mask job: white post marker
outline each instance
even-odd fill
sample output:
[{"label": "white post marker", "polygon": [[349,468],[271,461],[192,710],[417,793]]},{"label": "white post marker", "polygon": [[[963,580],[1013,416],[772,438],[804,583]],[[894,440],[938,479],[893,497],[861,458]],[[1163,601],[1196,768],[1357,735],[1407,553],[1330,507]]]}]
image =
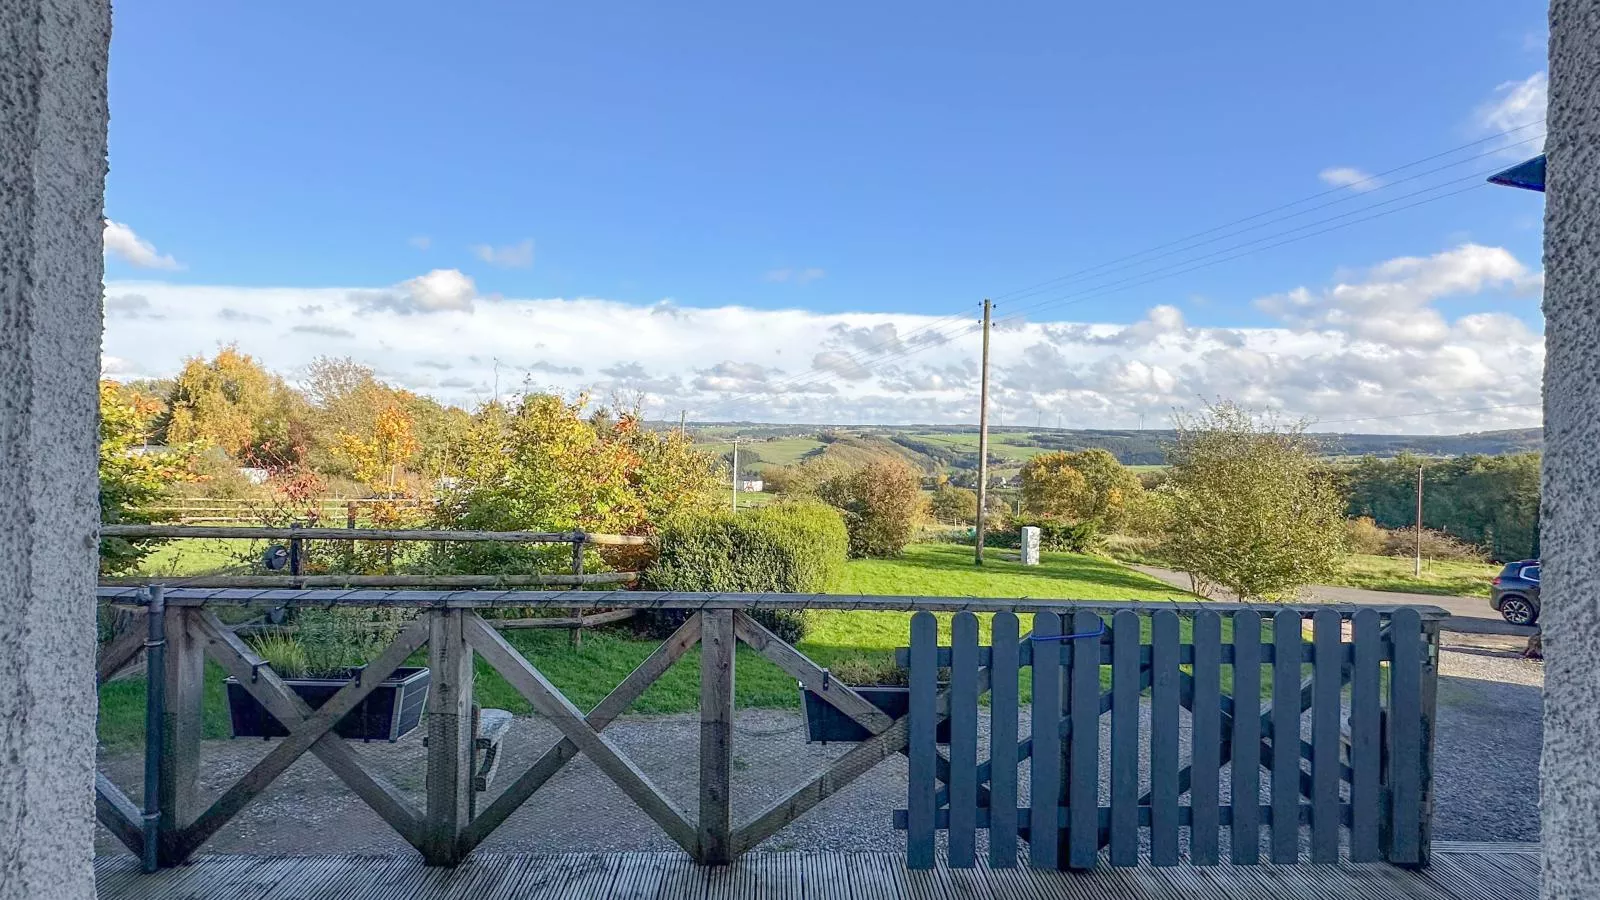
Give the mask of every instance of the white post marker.
[{"label": "white post marker", "polygon": [[1020,530],[1021,561],[1023,565],[1039,565],[1041,541],[1039,528],[1035,526],[1024,526]]}]

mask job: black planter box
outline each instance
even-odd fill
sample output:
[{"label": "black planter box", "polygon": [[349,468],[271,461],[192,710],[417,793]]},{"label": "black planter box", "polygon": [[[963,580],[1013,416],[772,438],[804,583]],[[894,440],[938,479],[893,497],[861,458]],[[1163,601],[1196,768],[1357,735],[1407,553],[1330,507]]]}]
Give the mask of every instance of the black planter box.
[{"label": "black planter box", "polygon": [[[427,667],[400,667],[336,724],[333,730],[339,737],[349,739],[394,741],[416,728],[421,722],[431,677]],[[233,737],[287,737],[288,731],[234,677],[225,679],[230,710]],[[283,679],[285,683],[313,709],[318,709],[352,679],[353,671],[343,678],[313,678]]]},{"label": "black planter box", "polygon": [[[806,718],[808,742],[862,742],[873,736],[868,730],[818,695],[802,686],[801,692]],[[904,686],[858,686],[853,688],[864,699],[892,718],[898,719],[908,714],[910,689]],[[940,722],[936,730],[937,743],[949,744],[950,723],[947,719]]]}]

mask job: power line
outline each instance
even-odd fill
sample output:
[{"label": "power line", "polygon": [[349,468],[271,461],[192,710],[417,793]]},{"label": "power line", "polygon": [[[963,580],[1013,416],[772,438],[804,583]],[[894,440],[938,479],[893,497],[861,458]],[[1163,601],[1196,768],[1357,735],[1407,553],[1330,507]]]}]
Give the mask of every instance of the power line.
[{"label": "power line", "polygon": [[[1323,192],[1298,201],[1221,226],[1164,244],[1151,249],[1092,266],[1070,273],[1021,291],[1017,291],[1005,296],[1014,300],[1040,293],[1038,289],[1048,285],[1067,283],[1077,278],[1159,249],[1172,248],[1169,252],[1159,254],[1146,262],[1189,250],[1295,218],[1323,209],[1353,200],[1369,196],[1379,190],[1383,190],[1456,167],[1489,156],[1498,154],[1507,149],[1542,139],[1542,134],[1499,147],[1390,182],[1361,193],[1350,193],[1346,188],[1383,177],[1379,175],[1370,176],[1346,186]],[[1338,198],[1241,229],[1216,235],[1205,240],[1189,243],[1191,239],[1212,234],[1238,224],[1260,218],[1273,212],[1284,209],[1336,192],[1343,194]],[[1409,166],[1388,170],[1388,172],[1398,171]],[[1495,172],[1504,166],[1497,166]]]},{"label": "power line", "polygon": [[[1088,301],[1217,265],[1260,252],[1304,240],[1484,187],[1481,179],[1487,170],[1355,210],[1272,235],[1268,235],[1195,257],[1124,279],[1086,289],[1084,293],[1072,294],[1027,305],[1020,311],[999,319],[997,324],[1020,321],[1027,312],[1054,306],[1063,306]],[[1472,182],[1465,187],[1397,207],[1261,246],[1252,245],[1358,214],[1463,182]],[[884,354],[870,361],[877,365],[904,358],[928,348],[931,344],[924,342],[922,346],[906,347]],[[814,377],[812,383],[826,383],[840,377],[836,372]],[[750,392],[722,402],[733,403],[755,396],[759,392]],[[963,333],[975,332],[978,326],[968,326]],[[1213,258],[1236,250],[1240,252]]]},{"label": "power line", "polygon": [[[1332,194],[1345,192],[1358,185],[1375,181],[1389,175],[1499,139],[1542,123],[1542,119],[1385,170],[1347,185],[1342,185],[1244,217],[1053,279],[997,296],[1014,298],[1038,293],[1040,288],[1061,283],[1100,269],[1109,269],[1100,275],[1115,274],[1117,264],[1165,249],[1169,251],[1119,269],[1137,268],[1151,262],[1302,215],[1371,193],[1350,195],[1244,229],[1191,244],[1187,242]],[[1091,294],[1081,296],[1073,294],[1027,305],[1019,312],[1002,319],[1001,323],[1018,320],[1026,311],[1084,301],[1116,292],[1105,289],[1160,272],[1300,231],[1437,190],[1455,183],[1481,178],[1481,174],[1476,173],[1460,179],[1454,179],[1387,200],[1281,232],[1267,235],[1124,279],[1090,288]],[[896,335],[875,344],[844,356],[840,363],[862,368],[896,360],[977,330],[971,324],[958,331],[943,332],[944,324],[965,318],[968,313],[958,312],[925,324],[902,336]],[[1127,289],[1204,268],[1256,252],[1281,246],[1465,192],[1460,190],[1287,240],[1274,243],[1198,266],[1180,269],[1159,277],[1126,284]],[[733,404],[764,393],[802,385],[826,384],[842,377],[840,372],[818,374],[806,371],[720,401],[724,404]],[[1379,186],[1373,190],[1381,190],[1444,170],[1539,139],[1534,136]],[[938,339],[912,341],[912,338],[939,329]],[[888,352],[874,356],[874,352],[888,347]]]}]

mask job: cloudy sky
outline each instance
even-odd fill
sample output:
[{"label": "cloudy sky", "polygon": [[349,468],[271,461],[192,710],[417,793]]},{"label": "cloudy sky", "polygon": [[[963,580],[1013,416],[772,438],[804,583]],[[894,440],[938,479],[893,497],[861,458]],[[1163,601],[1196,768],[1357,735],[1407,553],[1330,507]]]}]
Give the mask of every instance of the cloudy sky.
[{"label": "cloudy sky", "polygon": [[1385,11],[1433,28],[1373,30],[1359,3],[1341,13],[1275,8],[1242,27],[1176,4],[1135,42],[1113,12],[1022,5],[977,22],[957,9],[856,13],[754,11],[738,5],[606,17],[597,11],[485,8],[479,16],[443,16],[428,5],[388,4],[381,28],[342,8],[310,33],[292,10],[177,4],[119,9],[113,52],[104,371],[116,379],[169,375],[187,358],[232,342],[291,376],[319,355],[352,356],[398,384],[467,406],[526,386],[642,399],[650,417],[832,423],[974,422],[977,408],[978,299],[997,299],[992,398],[1001,423],[1123,428],[1165,425],[1172,412],[1218,396],[1317,420],[1325,430],[1443,432],[1537,425],[1542,352],[1538,195],[1483,185],[1483,174],[1539,152],[1543,129],[1542,10],[1495,7],[1494,28],[1439,2]]}]

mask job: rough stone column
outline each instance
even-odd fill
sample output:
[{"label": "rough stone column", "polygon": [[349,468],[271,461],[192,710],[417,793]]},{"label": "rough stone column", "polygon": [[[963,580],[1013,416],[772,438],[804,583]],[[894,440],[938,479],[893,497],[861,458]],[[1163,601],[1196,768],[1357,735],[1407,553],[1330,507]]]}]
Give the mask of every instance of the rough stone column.
[{"label": "rough stone column", "polygon": [[97,531],[97,386],[101,329],[103,195],[107,144],[107,60],[110,24],[109,0],[0,0],[0,899],[46,900],[93,897],[93,775],[95,763],[94,584]]},{"label": "rough stone column", "polygon": [[1600,898],[1600,666],[1600,3],[1595,0],[1553,0],[1551,5],[1550,86],[1545,253],[1545,451],[1542,489],[1543,631],[1546,671],[1541,797],[1545,898]]}]

